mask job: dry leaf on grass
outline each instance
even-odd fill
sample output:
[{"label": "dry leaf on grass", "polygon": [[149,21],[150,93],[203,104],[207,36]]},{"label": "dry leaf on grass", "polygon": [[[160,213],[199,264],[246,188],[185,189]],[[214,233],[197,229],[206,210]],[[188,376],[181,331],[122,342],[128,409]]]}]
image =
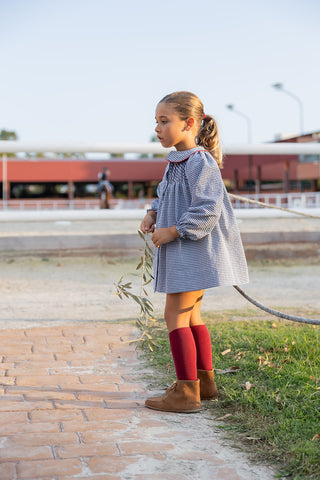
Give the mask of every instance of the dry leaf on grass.
[{"label": "dry leaf on grass", "polygon": [[215,373],[220,375],[224,374],[233,373],[237,373],[237,371],[241,370],[240,367],[236,366],[232,366],[228,368],[223,370],[221,369],[215,369]]},{"label": "dry leaf on grass", "polygon": [[227,349],[222,352],[221,351],[221,355],[225,355],[231,352],[231,349],[229,348]]},{"label": "dry leaf on grass", "polygon": [[217,420],[224,420],[228,418],[233,416],[233,415],[229,413],[225,415],[216,419]]}]

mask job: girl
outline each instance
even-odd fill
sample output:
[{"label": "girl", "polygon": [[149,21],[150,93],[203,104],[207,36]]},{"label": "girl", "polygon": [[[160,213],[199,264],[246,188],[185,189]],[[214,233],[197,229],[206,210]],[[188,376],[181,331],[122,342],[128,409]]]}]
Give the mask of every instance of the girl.
[{"label": "girl", "polygon": [[204,114],[203,105],[197,95],[183,91],[167,95],[158,104],[156,110],[156,132],[160,142],[165,148],[176,147],[167,156],[168,164],[162,181],[158,187],[158,197],[152,204],[141,224],[142,233],[153,232],[152,241],[156,247],[154,259],[154,290],[166,293],[165,317],[177,377],[177,381],[160,397],[146,399],[145,406],[156,410],[188,413],[200,411],[200,399],[216,397],[218,393],[213,374],[211,338],[199,312],[205,288],[248,283],[247,265],[240,236],[232,207],[219,170],[222,166],[222,153],[219,140],[217,125],[213,117]]}]

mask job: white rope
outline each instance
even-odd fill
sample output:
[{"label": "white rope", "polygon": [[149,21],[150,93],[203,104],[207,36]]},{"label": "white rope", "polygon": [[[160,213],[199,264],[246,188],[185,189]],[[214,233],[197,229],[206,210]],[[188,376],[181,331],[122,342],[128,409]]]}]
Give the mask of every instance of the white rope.
[{"label": "white rope", "polygon": [[[273,309],[271,309],[265,306],[251,297],[238,286],[233,286],[241,295],[258,308],[266,312],[279,318],[282,318],[291,321],[308,324],[320,325],[320,320],[316,319],[312,319],[298,316],[286,314]],[[245,202],[253,203],[269,208],[273,208],[289,212],[290,213],[306,216],[308,217],[320,219],[320,216],[311,215],[296,211],[272,205],[257,201],[244,197],[232,194],[229,193],[229,196],[235,199]]]},{"label": "white rope", "polygon": [[288,212],[293,214],[300,215],[312,218],[320,219],[320,216],[314,215],[309,214],[289,209],[282,207],[277,206],[258,201],[244,197],[229,193],[229,197],[245,202],[251,203],[266,207],[280,210]]},{"label": "white rope", "polygon": [[312,319],[298,316],[291,315],[280,312],[276,310],[271,309],[258,302],[251,297],[238,286],[232,286],[245,298],[254,305],[260,309],[272,315],[288,320],[301,323],[309,324],[320,325],[320,320],[316,319]]}]

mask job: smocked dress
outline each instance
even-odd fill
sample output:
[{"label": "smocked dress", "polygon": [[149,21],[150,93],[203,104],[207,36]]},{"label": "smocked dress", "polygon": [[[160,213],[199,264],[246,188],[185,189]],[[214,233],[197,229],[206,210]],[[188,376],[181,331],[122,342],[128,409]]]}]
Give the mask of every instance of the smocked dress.
[{"label": "smocked dress", "polygon": [[187,151],[171,151],[167,157],[168,164],[162,180],[157,189],[158,198],[154,200],[151,207],[157,212],[156,229],[175,225],[180,237],[155,249],[154,262],[154,290],[160,292],[173,293],[206,289],[213,287],[244,284],[249,281],[246,261],[240,234],[231,203],[220,174],[220,169],[210,153],[199,146]]}]

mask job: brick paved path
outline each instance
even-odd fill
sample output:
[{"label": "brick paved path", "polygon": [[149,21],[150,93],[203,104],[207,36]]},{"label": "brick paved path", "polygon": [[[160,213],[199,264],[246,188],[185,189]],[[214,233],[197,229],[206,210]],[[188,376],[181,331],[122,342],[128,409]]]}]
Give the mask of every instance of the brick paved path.
[{"label": "brick paved path", "polygon": [[248,465],[246,459],[237,451],[223,445],[223,440],[218,436],[214,421],[204,409],[200,414],[182,415],[156,412],[143,408],[146,388],[141,379],[141,365],[133,346],[125,342],[138,334],[133,327],[127,324],[79,323],[59,326],[0,330],[0,480],[29,479],[36,480],[102,480],[142,479],[183,480],[249,480],[272,479],[270,470]]}]

